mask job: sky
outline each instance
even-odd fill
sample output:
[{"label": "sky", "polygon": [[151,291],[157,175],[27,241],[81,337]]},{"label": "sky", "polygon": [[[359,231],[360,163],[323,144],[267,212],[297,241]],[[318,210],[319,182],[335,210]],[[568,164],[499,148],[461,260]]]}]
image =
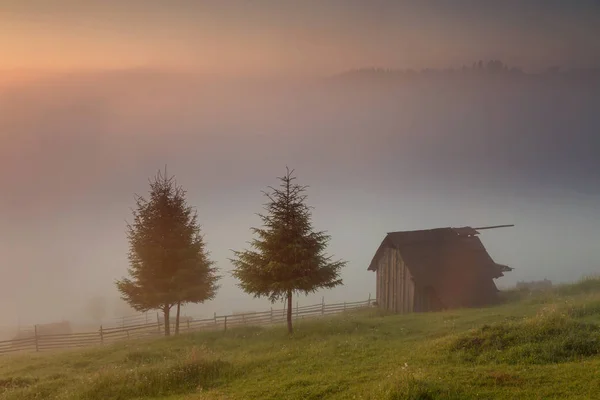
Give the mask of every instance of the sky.
[{"label": "sky", "polygon": [[1,0],[0,5],[0,47],[2,51],[0,69],[69,69],[126,68],[146,66],[200,71],[211,74],[327,74],[350,68],[376,65],[405,68],[444,67],[469,63],[473,60],[495,58],[526,68],[543,68],[554,65],[583,66],[597,65],[600,57],[600,7],[596,1],[584,0],[566,2],[553,0],[499,1],[439,1],[341,0],[319,1],[232,0],[228,1],[93,0],[84,2],[72,0]]},{"label": "sky", "polygon": [[308,203],[314,207],[315,227],[331,233],[330,254],[348,261],[341,287],[298,299],[300,304],[362,300],[375,293],[375,275],[365,269],[386,232],[449,226],[515,224],[514,228],[485,231],[480,237],[496,261],[516,268],[496,283],[505,288],[519,281],[544,278],[563,283],[600,271],[597,242],[600,232],[599,117],[600,87],[599,75],[450,77],[397,79],[384,86],[355,77],[334,81],[323,77],[360,67],[415,68],[458,67],[493,58],[534,72],[556,64],[566,68],[600,67],[600,14],[596,2],[522,1],[403,2],[381,1],[228,2],[156,1],[49,2],[0,0],[0,301],[0,327],[68,319],[86,321],[85,303],[95,296],[117,299],[114,281],[125,276],[127,267],[125,225],[130,219],[135,195],[148,192],[148,179],[165,166],[188,191],[189,203],[196,206],[209,251],[224,275],[221,291],[213,302],[184,309],[189,315],[204,316],[270,308],[269,303],[243,294],[229,274],[231,251],[245,248],[264,201],[261,192],[289,167],[296,169],[299,183],[310,185]]}]

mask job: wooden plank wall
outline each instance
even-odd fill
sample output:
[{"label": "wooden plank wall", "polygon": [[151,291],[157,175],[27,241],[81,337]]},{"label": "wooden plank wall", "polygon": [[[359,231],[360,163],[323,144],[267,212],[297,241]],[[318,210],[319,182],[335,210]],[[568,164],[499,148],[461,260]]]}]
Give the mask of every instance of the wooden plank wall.
[{"label": "wooden plank wall", "polygon": [[387,248],[383,253],[379,262],[377,273],[377,282],[376,286],[377,300],[381,308],[398,313],[409,313],[414,311],[414,304],[415,286],[410,272],[404,263],[398,250]]},{"label": "wooden plank wall", "polygon": [[382,297],[381,295],[382,302],[382,306],[384,309],[388,309],[388,292],[387,287],[388,279],[387,256],[387,248],[383,253],[383,254],[380,260],[380,268],[382,271],[381,277],[381,281]]},{"label": "wooden plank wall", "polygon": [[390,281],[390,271],[391,269],[389,265],[389,249],[385,248],[383,252],[379,261],[378,270],[377,299],[381,308],[385,309],[389,309],[390,305],[389,297],[391,292],[389,287]]},{"label": "wooden plank wall", "polygon": [[394,289],[396,293],[395,312],[404,314],[413,312],[414,308],[414,283],[409,270],[403,261],[399,250],[393,250],[396,255],[394,264],[396,272],[395,287]]}]

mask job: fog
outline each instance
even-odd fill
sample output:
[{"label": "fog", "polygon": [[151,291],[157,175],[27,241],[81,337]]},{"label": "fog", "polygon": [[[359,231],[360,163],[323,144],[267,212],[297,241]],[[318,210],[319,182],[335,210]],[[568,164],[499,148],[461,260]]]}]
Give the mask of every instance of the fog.
[{"label": "fog", "polygon": [[165,166],[188,192],[189,203],[196,207],[208,247],[224,278],[215,301],[183,308],[188,315],[199,316],[270,308],[271,304],[243,293],[229,273],[231,249],[243,249],[251,238],[250,228],[261,223],[256,215],[265,201],[260,191],[276,183],[286,166],[296,169],[299,183],[309,185],[308,202],[314,209],[314,226],[332,234],[329,253],[349,262],[342,275],[344,286],[297,299],[301,303],[355,301],[375,295],[375,275],[366,268],[386,232],[449,226],[515,224],[514,228],[484,231],[480,237],[496,261],[516,268],[496,283],[506,288],[521,280],[548,278],[555,282],[571,281],[600,271],[597,243],[600,232],[600,112],[600,75],[597,71],[530,75],[519,73],[355,73],[326,78],[275,80],[219,80],[206,76],[159,70],[126,70],[46,75],[0,86],[0,326],[23,325],[66,319],[76,322],[91,322],[86,307],[91,298],[102,295],[110,302],[107,320],[119,313],[111,305],[118,297],[114,282],[127,274],[126,221],[130,220],[135,195],[148,193],[148,179]]}]

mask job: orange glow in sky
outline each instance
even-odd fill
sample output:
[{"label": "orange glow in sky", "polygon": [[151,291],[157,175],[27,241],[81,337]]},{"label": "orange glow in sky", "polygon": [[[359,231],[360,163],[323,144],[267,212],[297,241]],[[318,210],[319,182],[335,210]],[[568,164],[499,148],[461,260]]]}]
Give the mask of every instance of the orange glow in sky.
[{"label": "orange glow in sky", "polygon": [[0,69],[67,69],[122,68],[146,66],[186,69],[215,73],[331,73],[358,67],[378,66],[412,68],[459,66],[480,59],[498,58],[510,64],[536,68],[560,64],[588,65],[598,61],[600,50],[600,19],[599,14],[557,5],[539,10],[500,5],[475,7],[441,5],[434,7],[429,3],[369,1],[293,2],[227,2],[205,1],[201,2],[140,0],[78,2],[70,0],[42,1],[4,0],[0,8],[0,47],[2,54]]}]

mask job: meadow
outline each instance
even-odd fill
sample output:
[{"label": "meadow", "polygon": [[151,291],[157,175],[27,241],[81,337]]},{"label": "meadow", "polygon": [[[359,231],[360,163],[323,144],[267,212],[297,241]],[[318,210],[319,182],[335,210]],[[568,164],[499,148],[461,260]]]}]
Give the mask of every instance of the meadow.
[{"label": "meadow", "polygon": [[575,284],[558,286],[547,292],[505,291],[502,305],[479,309],[466,309],[424,314],[394,315],[371,309],[296,323],[294,335],[288,336],[284,327],[241,327],[222,332],[189,333],[178,337],[131,341],[87,349],[0,357],[0,399],[14,400],[27,399],[173,399],[493,399],[600,399],[600,278],[589,278]]}]

